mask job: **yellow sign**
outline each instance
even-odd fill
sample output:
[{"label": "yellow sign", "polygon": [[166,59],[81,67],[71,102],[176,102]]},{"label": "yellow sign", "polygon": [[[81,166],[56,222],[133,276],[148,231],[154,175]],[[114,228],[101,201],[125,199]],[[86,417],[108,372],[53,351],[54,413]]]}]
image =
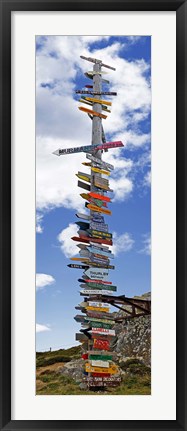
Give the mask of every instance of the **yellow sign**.
[{"label": "yellow sign", "polygon": [[94,116],[97,116],[101,118],[106,119],[107,117],[107,116],[101,113],[99,113],[90,109],[89,109],[82,107],[78,107],[79,109],[80,110],[86,113],[88,113]]},{"label": "yellow sign", "polygon": [[119,368],[114,364],[113,364],[108,368],[107,369],[104,367],[99,367],[93,366],[89,363],[86,363],[85,366],[85,371],[89,373],[89,372],[98,373],[105,373],[107,372],[109,374],[118,374],[119,372]]},{"label": "yellow sign", "polygon": [[104,308],[98,307],[87,306],[86,308],[87,310],[96,311],[105,312],[109,312],[109,307],[106,308],[102,307]]},{"label": "yellow sign", "polygon": [[76,174],[77,177],[85,181],[90,183],[91,181],[89,177],[79,174]]},{"label": "yellow sign", "polygon": [[95,206],[91,204],[88,204],[87,207],[89,209],[96,212],[99,212],[110,215],[113,213],[109,210],[105,209]]},{"label": "yellow sign", "polygon": [[110,106],[112,106],[112,103],[108,101],[95,98],[90,97],[86,97],[86,100],[90,101],[94,103],[98,103],[103,104]]},{"label": "yellow sign", "polygon": [[110,171],[109,173],[108,171],[93,167],[91,167],[91,170],[97,173],[103,174],[106,175],[110,175]]}]

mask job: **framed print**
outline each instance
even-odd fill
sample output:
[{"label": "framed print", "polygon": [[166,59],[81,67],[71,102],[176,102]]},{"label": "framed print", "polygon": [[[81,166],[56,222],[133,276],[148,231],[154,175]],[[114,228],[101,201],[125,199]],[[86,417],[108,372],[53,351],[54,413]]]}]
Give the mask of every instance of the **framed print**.
[{"label": "framed print", "polygon": [[2,269],[1,292],[1,429],[97,429],[101,428],[116,429],[186,429],[185,414],[185,243],[185,101],[185,72],[186,56],[185,47],[186,1],[101,3],[63,2],[1,1],[1,158],[1,229],[2,237],[1,260]]}]

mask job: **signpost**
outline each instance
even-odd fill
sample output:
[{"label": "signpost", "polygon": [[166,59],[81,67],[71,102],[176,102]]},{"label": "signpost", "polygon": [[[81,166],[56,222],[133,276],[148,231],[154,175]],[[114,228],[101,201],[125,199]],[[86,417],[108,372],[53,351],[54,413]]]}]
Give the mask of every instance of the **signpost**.
[{"label": "signpost", "polygon": [[105,64],[100,60],[90,57],[80,56],[85,60],[93,63],[93,70],[85,73],[89,78],[93,79],[93,86],[86,84],[86,89],[76,90],[77,94],[87,95],[80,98],[81,103],[87,104],[89,108],[79,106],[79,110],[88,114],[92,121],[92,138],[91,145],[85,145],[77,147],[56,149],[53,154],[57,156],[75,154],[85,152],[89,163],[83,161],[83,165],[90,167],[90,174],[78,171],[76,175],[79,179],[77,185],[88,193],[80,193],[81,197],[86,200],[85,206],[89,213],[76,213],[77,218],[84,220],[75,223],[80,227],[77,236],[73,236],[72,240],[78,242],[79,257],[72,257],[71,261],[80,261],[84,263],[72,263],[67,266],[70,268],[86,270],[80,279],[80,295],[84,296],[84,301],[79,304],[75,308],[85,314],[75,316],[75,320],[81,323],[82,328],[76,336],[76,340],[81,342],[84,350],[82,357],[85,363],[84,371],[87,377],[82,376],[82,382],[86,383],[88,390],[114,387],[120,384],[121,380],[118,376],[119,370],[113,361],[113,355],[110,342],[115,335],[115,315],[110,312],[110,302],[113,303],[113,293],[118,288],[108,281],[109,270],[116,268],[109,262],[114,256],[108,246],[113,245],[112,233],[108,232],[108,226],[105,222],[104,215],[112,215],[111,210],[107,208],[111,198],[107,196],[107,192],[112,192],[109,186],[109,180],[101,175],[109,177],[114,166],[102,160],[102,153],[111,149],[125,147],[121,141],[107,142],[101,120],[107,118],[106,112],[110,112],[108,107],[112,106],[112,102],[100,96],[105,95],[114,96],[118,93],[102,90],[102,82],[103,66],[113,71],[115,68]]}]

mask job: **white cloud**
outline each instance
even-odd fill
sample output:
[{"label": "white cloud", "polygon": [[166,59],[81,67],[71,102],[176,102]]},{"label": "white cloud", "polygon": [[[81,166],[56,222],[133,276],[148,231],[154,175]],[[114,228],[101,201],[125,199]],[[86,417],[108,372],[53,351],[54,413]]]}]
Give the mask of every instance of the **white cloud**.
[{"label": "white cloud", "polygon": [[49,331],[51,330],[49,326],[48,328],[48,326],[36,323],[36,333],[42,332]]},{"label": "white cloud", "polygon": [[146,186],[150,186],[151,184],[151,171],[148,171],[145,176],[144,179],[144,185]]},{"label": "white cloud", "polygon": [[36,215],[36,232],[38,233],[42,233],[43,231],[42,220],[43,222],[43,215],[38,213]]},{"label": "white cloud", "polygon": [[112,250],[115,255],[117,255],[122,252],[127,252],[131,250],[134,244],[134,241],[129,233],[126,232],[126,233],[119,235],[115,232],[113,234],[113,243]]},{"label": "white cloud", "polygon": [[72,240],[71,239],[72,236],[77,236],[78,226],[72,223],[70,223],[69,226],[61,231],[57,238],[61,245],[61,247],[60,245],[61,250],[67,258],[72,257],[78,253],[78,249],[75,242]]},{"label": "white cloud", "polygon": [[37,273],[36,276],[36,290],[42,289],[47,286],[50,285],[54,284],[55,282],[55,280],[53,276],[46,274],[41,273]]},{"label": "white cloud", "polygon": [[143,245],[142,249],[139,252],[139,253],[149,255],[151,255],[151,239],[150,235],[146,234],[148,235],[144,235]]}]

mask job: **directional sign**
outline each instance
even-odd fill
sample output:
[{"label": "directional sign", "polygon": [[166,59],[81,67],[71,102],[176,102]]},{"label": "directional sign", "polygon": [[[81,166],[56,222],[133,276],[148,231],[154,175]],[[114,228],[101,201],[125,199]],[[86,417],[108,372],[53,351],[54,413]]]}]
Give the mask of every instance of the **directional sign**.
[{"label": "directional sign", "polygon": [[109,307],[108,303],[105,303],[96,301],[88,301],[88,304],[89,306],[100,307],[98,308],[102,307],[106,307],[104,308]]},{"label": "directional sign", "polygon": [[[89,279],[85,278],[85,281],[88,283],[97,283],[101,285],[101,286],[104,285],[112,285],[112,282],[107,281],[103,280],[99,280],[98,278],[96,279],[91,279],[91,278]],[[93,268],[94,272],[95,270],[96,269],[100,269],[98,268]],[[83,277],[87,277],[87,275],[83,275],[85,276]],[[84,273],[86,274],[86,272]]]},{"label": "directional sign", "polygon": [[108,197],[98,193],[92,192],[91,192],[87,194],[94,198],[104,200],[102,201],[110,202],[111,200],[112,199]]},{"label": "directional sign", "polygon": [[102,255],[109,258],[114,258],[114,255],[109,251],[95,248],[91,247],[89,250],[91,254],[92,253]]},{"label": "directional sign", "polygon": [[92,212],[91,218],[90,216],[91,221],[99,223],[104,223],[104,216],[103,216],[99,213],[98,212],[94,212],[94,215]]},{"label": "directional sign", "polygon": [[75,264],[68,264],[67,266],[71,268],[80,269],[88,269],[88,266],[87,265]]},{"label": "directional sign", "polygon": [[80,261],[87,262],[89,259],[85,257],[79,257],[81,258],[76,257],[78,258],[74,257],[73,258],[69,258],[73,261]]},{"label": "directional sign", "polygon": [[90,191],[90,186],[88,184],[81,182],[83,181],[78,181],[78,187],[82,188],[88,191]]},{"label": "directional sign", "polygon": [[90,311],[88,311],[87,314],[88,317],[91,318],[97,318],[102,319],[106,318],[108,320],[113,320],[114,318],[114,316],[110,313],[106,313],[104,314],[97,311],[96,312]]},{"label": "directional sign", "polygon": [[94,149],[96,149],[98,145],[96,144],[92,145],[91,145],[76,147],[63,149],[59,149],[53,152],[52,154],[59,155],[57,156],[63,155],[72,154],[81,152],[94,151]]},{"label": "directional sign", "polygon": [[105,312],[109,312],[109,308],[104,307],[102,308],[96,307],[88,306],[87,305],[86,310],[95,311]]},{"label": "directional sign", "polygon": [[91,242],[90,243],[90,249],[99,249],[105,251],[110,251],[110,250],[108,246],[104,246],[103,244],[95,244]]},{"label": "directional sign", "polygon": [[[88,288],[88,287],[92,289],[100,289],[100,290],[104,289],[114,291],[116,291],[117,287],[118,286],[108,284],[92,283],[84,283],[84,286],[83,287],[87,286],[85,287]],[[82,288],[82,285],[81,286]]]},{"label": "directional sign", "polygon": [[[85,76],[90,79],[93,79],[94,75],[94,74],[98,74],[96,73],[93,74],[93,72],[89,73],[91,72],[85,72]],[[108,84],[111,82],[107,80],[102,78],[101,81],[104,83]],[[100,73],[101,72],[98,73],[99,75]]]},{"label": "directional sign", "polygon": [[101,159],[99,159],[96,157],[92,155],[88,154],[86,154],[86,158],[96,163],[97,164],[103,166],[101,167],[106,167],[106,169],[109,168],[107,169],[113,170],[114,168],[114,166],[110,164],[105,162]]},{"label": "directional sign", "polygon": [[109,364],[110,365],[108,361],[96,360],[91,360],[91,365],[95,367],[98,367],[109,368]]},{"label": "directional sign", "polygon": [[75,93],[78,94],[90,94],[95,96],[108,95],[117,96],[117,93],[115,92],[104,92],[90,91],[80,90],[76,90]]},{"label": "directional sign", "polygon": [[107,280],[107,279],[109,272],[109,271],[105,269],[106,270],[102,270],[99,268],[88,268],[90,269],[86,270],[84,274],[87,276],[89,277],[87,278],[94,279],[103,280]]},{"label": "directional sign", "polygon": [[89,243],[89,238],[85,237],[84,238],[80,237],[71,237],[72,240],[85,243]]},{"label": "directional sign", "polygon": [[76,176],[82,180],[90,183],[91,182],[91,178],[90,178],[85,174],[86,175],[80,174],[75,174]]},{"label": "directional sign", "polygon": [[82,229],[88,229],[90,225],[90,224],[85,222],[79,221],[74,223],[76,224]]},{"label": "directional sign", "polygon": [[124,147],[124,144],[120,141],[117,141],[113,142],[103,143],[102,145],[98,146],[98,149],[106,149],[113,148]]},{"label": "directional sign", "polygon": [[121,382],[122,378],[120,376],[116,376],[102,377],[104,376],[99,377],[89,376],[91,377],[87,377],[84,379],[88,382],[95,381],[102,381],[106,383],[109,382]]},{"label": "directional sign", "polygon": [[97,334],[106,335],[115,336],[115,331],[110,329],[100,328],[92,328],[92,332],[93,334]]},{"label": "directional sign", "polygon": [[105,170],[100,169],[95,167],[91,167],[91,170],[94,172],[105,175],[109,176],[110,174],[110,172]]},{"label": "directional sign", "polygon": [[93,205],[94,204],[88,204],[85,206],[89,209],[93,211],[100,212],[104,214],[111,215],[112,213],[110,210],[101,208]]},{"label": "directional sign", "polygon": [[85,318],[83,315],[77,315],[74,317],[74,321],[75,320],[78,322],[84,322]]},{"label": "directional sign", "polygon": [[95,111],[82,107],[78,107],[78,109],[86,113],[89,113],[93,115],[94,116],[101,117],[99,118],[106,119],[107,117],[107,116],[101,113],[99,113]]},{"label": "directional sign", "polygon": [[[106,319],[95,317],[84,316],[84,320],[88,321],[92,324],[93,322],[96,326],[96,324],[103,325],[107,325],[107,324],[111,326],[115,325],[115,320],[110,320],[106,318]],[[83,317],[82,315],[81,317]]]},{"label": "directional sign", "polygon": [[[95,367],[90,364],[91,363],[86,363],[85,366],[85,371],[88,372],[93,372],[106,373],[106,368],[104,367]],[[107,367],[107,372],[110,374],[117,374],[119,372],[119,368],[114,364],[112,364],[108,369]]]},{"label": "directional sign", "polygon": [[[105,320],[104,322],[92,320],[91,319],[86,323],[90,325],[89,326],[96,328],[99,328],[112,329],[114,324],[110,323],[105,323]],[[84,323],[85,325],[85,322]]]},{"label": "directional sign", "polygon": [[94,230],[88,229],[89,234],[92,236],[98,236],[103,238],[107,238],[111,239],[112,237],[112,233],[108,232],[104,232],[99,230]]},{"label": "directional sign", "polygon": [[101,62],[103,61],[99,60],[98,60],[94,58],[90,57],[86,57],[82,55],[79,57],[81,58],[88,61],[93,63],[96,64],[100,64],[101,66],[115,71],[116,69]]},{"label": "directional sign", "polygon": [[99,230],[105,232],[109,231],[108,230],[108,225],[104,223],[100,223],[92,222],[91,220],[90,225],[90,229]]},{"label": "directional sign", "polygon": [[79,218],[85,219],[86,220],[90,220],[90,215],[82,214],[83,213],[78,213],[75,215]]},{"label": "directional sign", "polygon": [[[82,103],[86,104],[90,106],[93,106],[93,103],[86,100],[86,98],[81,97],[83,98],[79,99],[79,102]],[[108,106],[102,105],[101,106],[102,110],[104,110],[106,112],[111,113],[111,111],[106,107]]]},{"label": "directional sign", "polygon": [[100,354],[88,354],[89,358],[89,360],[98,360],[107,361],[112,360],[112,355],[110,355],[108,354],[109,355],[104,354],[106,355],[102,354],[104,355]]},{"label": "directional sign", "polygon": [[93,85],[86,84],[85,87],[86,88],[93,88]]},{"label": "directional sign", "polygon": [[108,264],[110,263],[109,259],[105,260],[105,259],[95,255],[93,255],[90,257],[90,261],[94,263],[103,264],[101,263],[105,264],[105,261],[107,265]]},{"label": "directional sign", "polygon": [[112,103],[108,101],[100,99],[90,97],[86,97],[85,99],[91,102],[95,103],[104,104],[110,106],[112,106]]},{"label": "directional sign", "polygon": [[79,294],[84,295],[113,295],[113,293],[109,290],[95,290],[97,289],[90,290],[84,289],[86,290],[80,291],[81,293]]},{"label": "directional sign", "polygon": [[88,177],[90,180],[91,176],[91,175],[87,173],[79,171],[78,170],[78,174],[75,175],[78,175]]},{"label": "directional sign", "polygon": [[89,250],[83,249],[82,248],[79,252],[80,256],[83,257],[88,257],[89,259],[90,255]]}]

